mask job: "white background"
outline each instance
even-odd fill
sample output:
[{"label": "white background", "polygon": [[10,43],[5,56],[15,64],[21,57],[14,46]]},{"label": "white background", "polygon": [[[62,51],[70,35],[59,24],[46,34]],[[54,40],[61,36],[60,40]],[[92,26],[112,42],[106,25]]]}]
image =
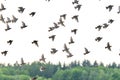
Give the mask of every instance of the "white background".
[{"label": "white background", "polygon": [[[80,11],[74,9],[75,4],[74,6],[72,3],[73,0],[52,0],[48,2],[44,0],[9,0],[3,1],[5,0],[0,0],[1,4],[2,2],[6,8],[6,10],[0,12],[6,20],[6,17],[12,18],[12,14],[13,15],[19,19],[16,23],[9,23],[10,27],[12,28],[11,30],[6,32],[4,29],[6,28],[6,24],[0,22],[0,51],[8,50],[8,54],[4,57],[1,53],[0,56],[0,63],[9,63],[14,64],[17,60],[20,64],[20,60],[22,56],[25,62],[27,62],[39,61],[39,58],[40,60],[42,54],[44,54],[47,62],[49,61],[53,63],[63,62],[68,63],[75,60],[80,60],[82,63],[82,60],[87,59],[91,61],[92,63],[95,59],[99,62],[103,62],[106,64],[114,62],[118,63],[120,62],[120,58],[119,54],[120,50],[120,40],[119,36],[120,30],[120,14],[117,14],[118,10],[118,6],[120,6],[120,1],[118,0],[100,0],[102,1],[96,0],[80,0],[79,2],[82,6],[80,10]],[[59,16],[63,14],[67,14],[65,22],[65,27],[62,26],[58,29],[51,32],[48,32],[49,27],[50,27],[54,26],[52,22],[58,22],[59,20]],[[116,20],[106,29],[101,29],[101,31],[96,30],[95,27],[104,23],[107,23],[109,19],[111,19]],[[69,48],[71,52],[74,56],[70,58],[66,57],[67,53],[62,52],[63,46],[65,42]],[[111,52],[104,48],[109,41],[112,46],[112,50]],[[79,15],[79,23],[75,22],[77,21],[71,19],[71,17],[75,15]],[[50,52],[51,48],[55,48],[59,50],[58,51],[57,53],[53,55]],[[28,27],[22,30],[20,28],[22,24],[21,21],[24,21]],[[37,47],[30,43],[34,40],[38,40],[39,46],[40,47]],[[114,5],[114,6],[110,13],[105,7],[109,5]],[[91,52],[87,55],[83,55],[85,46]],[[25,8],[25,10],[22,14],[18,12],[18,7],[22,7],[21,6]],[[55,40],[53,43],[48,37],[51,35],[56,35]],[[68,44],[72,35],[74,42],[75,40],[75,44],[68,45]],[[99,36],[104,38],[99,42],[96,42],[94,38],[99,37]],[[75,28],[78,29],[77,34],[75,35],[70,31]],[[9,46],[6,42],[11,39],[13,40],[13,44]],[[33,11],[37,12],[36,13],[34,17],[29,16],[29,14]]]}]

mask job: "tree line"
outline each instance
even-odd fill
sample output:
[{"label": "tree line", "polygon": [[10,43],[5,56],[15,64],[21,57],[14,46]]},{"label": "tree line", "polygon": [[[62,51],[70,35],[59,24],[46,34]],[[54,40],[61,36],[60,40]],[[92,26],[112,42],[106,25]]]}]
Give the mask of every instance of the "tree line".
[{"label": "tree line", "polygon": [[[37,80],[120,80],[120,64],[116,64],[114,61],[112,64],[109,64],[105,66],[104,65],[101,61],[101,63],[99,63],[96,61],[95,60],[93,64],[90,64],[92,63],[88,60],[84,60],[84,61],[80,63],[80,61],[74,61],[67,65],[65,64],[66,63],[62,64],[60,62],[57,64],[53,64],[49,62],[47,63],[34,62],[30,64],[29,63],[23,64],[25,65],[20,65],[16,63],[13,65],[8,64],[7,66],[3,64],[0,64],[0,80],[29,80],[34,77],[37,77]],[[40,67],[43,66],[45,67],[45,69],[44,71],[40,71]]]}]

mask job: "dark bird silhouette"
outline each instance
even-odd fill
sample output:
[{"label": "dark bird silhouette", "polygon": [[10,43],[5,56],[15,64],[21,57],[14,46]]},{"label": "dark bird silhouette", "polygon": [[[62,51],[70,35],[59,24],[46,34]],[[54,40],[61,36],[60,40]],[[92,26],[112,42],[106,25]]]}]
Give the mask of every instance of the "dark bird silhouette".
[{"label": "dark bird silhouette", "polygon": [[105,46],[105,49],[109,49],[107,50],[111,51],[111,47],[112,47],[108,41],[106,48]]},{"label": "dark bird silhouette", "polygon": [[7,23],[6,26],[7,24],[7,28],[4,30],[7,31],[11,29]]},{"label": "dark bird silhouette", "polygon": [[98,26],[94,28],[99,30],[97,31],[100,31],[102,27],[102,25],[98,25]]},{"label": "dark bird silhouette", "polygon": [[74,29],[70,31],[73,32],[75,35],[77,31],[77,29]]},{"label": "dark bird silhouette", "polygon": [[49,39],[53,39],[51,40],[54,41],[56,35],[51,35],[53,36],[49,36]]},{"label": "dark bird silhouette", "polygon": [[94,40],[97,41],[99,41],[97,42],[101,41],[102,37],[98,37]]},{"label": "dark bird silhouette", "polygon": [[72,37],[70,37],[70,41],[69,44],[73,44],[74,42]]},{"label": "dark bird silhouette", "polygon": [[54,23],[54,28],[59,28],[58,24],[54,22],[53,25]]},{"label": "dark bird silhouette", "polygon": [[56,28],[54,27],[49,27],[49,31],[48,29],[49,32],[54,30]]},{"label": "dark bird silhouette", "polygon": [[6,9],[2,3],[1,6],[0,11],[6,10]]},{"label": "dark bird silhouette", "polygon": [[109,5],[105,8],[109,10],[109,12],[112,10],[113,6],[114,5]]},{"label": "dark bird silhouette", "polygon": [[11,21],[9,17],[7,17],[7,19],[6,23],[10,23]]},{"label": "dark bird silhouette", "polygon": [[109,19],[108,23],[112,24],[114,21],[113,19]]},{"label": "dark bird silhouette", "polygon": [[44,54],[42,54],[41,59],[38,60],[45,62],[47,61],[45,61],[46,57],[45,59]]},{"label": "dark bird silhouette", "polygon": [[16,18],[13,14],[12,17],[12,23],[16,23],[18,19],[19,18]]},{"label": "dark bird silhouette", "polygon": [[64,15],[60,15],[60,18],[63,18],[65,21],[66,17],[67,14],[62,14]]},{"label": "dark bird silhouette", "polygon": [[80,15],[75,15],[71,18],[74,19],[78,22],[79,22],[78,17]]},{"label": "dark bird silhouette", "polygon": [[18,11],[19,13],[23,13],[25,9],[26,8],[21,7],[17,7],[19,8]]},{"label": "dark bird silhouette", "polygon": [[6,51],[1,52],[2,56],[4,53],[4,56],[6,56],[8,52],[9,51],[4,50]]},{"label": "dark bird silhouette", "polygon": [[82,5],[79,4],[77,5],[73,8],[78,9],[78,11],[79,11]]},{"label": "dark bird silhouette", "polygon": [[118,6],[118,12],[117,12],[119,15],[120,11],[120,6]]},{"label": "dark bird silhouette", "polygon": [[21,29],[28,27],[27,26],[22,20],[22,24]]},{"label": "dark bird silhouette", "polygon": [[38,77],[33,77],[32,80],[36,80],[37,78]]},{"label": "dark bird silhouette", "polygon": [[80,2],[78,0],[73,0],[75,1],[71,3],[73,4],[78,4]]},{"label": "dark bird silhouette", "polygon": [[54,48],[51,48],[52,52],[51,50],[51,54],[55,54],[58,50]]},{"label": "dark bird silhouette", "polygon": [[13,41],[14,40],[11,40],[7,41],[8,44],[11,45]]},{"label": "dark bird silhouette", "polygon": [[64,49],[61,51],[65,52],[63,51],[69,52],[69,49],[65,43],[64,45]]},{"label": "dark bird silhouette", "polygon": [[39,41],[35,40],[31,43],[34,44],[38,47],[39,47],[38,42]]},{"label": "dark bird silhouette", "polygon": [[89,52],[87,48],[85,48],[85,52],[84,55],[91,53],[90,52],[90,50]]},{"label": "dark bird silhouette", "polygon": [[61,18],[60,17],[58,24],[60,24],[65,27],[64,22],[64,20],[63,22]]},{"label": "dark bird silhouette", "polygon": [[73,56],[73,54],[69,53],[69,55],[67,55],[67,58],[69,58]]},{"label": "dark bird silhouette", "polygon": [[31,12],[29,15],[33,17],[36,13],[37,12]]},{"label": "dark bird silhouette", "polygon": [[2,13],[0,16],[0,22],[1,20],[4,24],[5,23]]},{"label": "dark bird silhouette", "polygon": [[104,23],[103,26],[103,28],[107,28],[109,25],[110,24]]}]

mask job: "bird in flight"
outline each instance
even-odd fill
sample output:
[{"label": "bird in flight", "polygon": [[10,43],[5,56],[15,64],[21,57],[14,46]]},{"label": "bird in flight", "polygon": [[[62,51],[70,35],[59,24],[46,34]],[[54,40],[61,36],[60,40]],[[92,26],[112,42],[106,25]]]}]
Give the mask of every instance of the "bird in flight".
[{"label": "bird in flight", "polygon": [[54,27],[49,27],[49,31],[48,29],[49,32],[54,30],[56,28]]},{"label": "bird in flight", "polygon": [[12,23],[16,23],[18,19],[19,18],[16,18],[13,14],[12,16],[13,20],[12,18]]},{"label": "bird in flight", "polygon": [[0,16],[0,22],[1,20],[4,24],[5,23],[2,13]]},{"label": "bird in flight", "polygon": [[68,54],[70,55],[67,55],[67,58],[69,58],[73,56],[73,54],[69,53]]},{"label": "bird in flight", "polygon": [[38,42],[39,41],[35,40],[31,43],[34,44],[38,47],[39,47]]},{"label": "bird in flight", "polygon": [[97,42],[101,41],[102,37],[98,37],[94,40],[97,41],[99,41]]},{"label": "bird in flight", "polygon": [[44,54],[42,54],[41,59],[38,60],[45,62],[47,61],[45,61],[46,57],[45,59]]},{"label": "bird in flight", "polygon": [[89,52],[87,48],[85,48],[84,47],[85,51],[84,55],[91,53],[90,52],[90,50]]},{"label": "bird in flight", "polygon": [[14,40],[11,40],[7,41],[8,44],[11,45],[13,41]]},{"label": "bird in flight", "polygon": [[108,23],[112,24],[114,21],[113,19],[109,19]]},{"label": "bird in flight", "polygon": [[53,36],[49,36],[49,39],[53,39],[51,40],[54,41],[56,35],[51,35]]},{"label": "bird in flight", "polygon": [[25,9],[26,8],[21,7],[17,7],[19,8],[18,11],[19,13],[23,13]]},{"label": "bird in flight", "polygon": [[31,12],[29,15],[33,17],[36,13],[37,12]]},{"label": "bird in flight", "polygon": [[75,0],[71,3],[74,4],[78,4],[80,2],[77,0]]},{"label": "bird in flight", "polygon": [[67,14],[62,14],[64,15],[60,15],[60,18],[63,18],[65,21],[66,17]]},{"label": "bird in flight", "polygon": [[112,47],[109,42],[107,42],[107,46],[104,48],[107,49],[110,51],[111,51],[111,47]]},{"label": "bird in flight", "polygon": [[65,43],[64,45],[64,49],[62,51],[64,52],[65,50],[68,54],[69,53],[69,49]]},{"label": "bird in flight", "polygon": [[78,11],[79,11],[82,5],[79,4],[77,5],[73,8],[78,9]]},{"label": "bird in flight", "polygon": [[71,18],[74,19],[78,22],[79,22],[78,17],[80,15],[75,15]]},{"label": "bird in flight", "polygon": [[7,23],[6,26],[7,24],[7,28],[4,30],[7,31],[11,29]]},{"label": "bird in flight", "polygon": [[53,25],[54,23],[54,29],[57,28],[59,28],[58,24],[54,22]]},{"label": "bird in flight", "polygon": [[120,6],[118,6],[118,12],[117,12],[119,15],[120,11]]},{"label": "bird in flight", "polygon": [[22,20],[22,24],[21,29],[28,27],[27,26]]},{"label": "bird in flight", "polygon": [[99,30],[97,31],[100,31],[102,27],[102,25],[98,25],[98,26],[94,28]]},{"label": "bird in flight", "polygon": [[73,44],[74,42],[72,37],[70,37],[70,41],[69,44]]},{"label": "bird in flight", "polygon": [[52,52],[51,50],[51,54],[55,54],[58,50],[54,48],[51,48]]},{"label": "bird in flight", "polygon": [[103,26],[103,28],[107,28],[109,25],[110,24],[104,23]]},{"label": "bird in flight", "polygon": [[63,20],[62,22],[62,18],[60,18],[58,24],[60,24],[65,27],[64,22]]},{"label": "bird in flight", "polygon": [[1,6],[0,11],[6,10],[6,9],[2,3]]},{"label": "bird in flight", "polygon": [[75,35],[77,31],[77,29],[74,29],[70,31],[73,32]]},{"label": "bird in flight", "polygon": [[113,6],[114,5],[109,5],[105,8],[109,10],[109,12],[112,10]]},{"label": "bird in flight", "polygon": [[4,56],[6,56],[8,52],[9,51],[4,50],[6,51],[1,52],[2,56],[4,53]]},{"label": "bird in flight", "polygon": [[6,23],[10,23],[11,21],[9,17],[7,17],[7,19]]}]

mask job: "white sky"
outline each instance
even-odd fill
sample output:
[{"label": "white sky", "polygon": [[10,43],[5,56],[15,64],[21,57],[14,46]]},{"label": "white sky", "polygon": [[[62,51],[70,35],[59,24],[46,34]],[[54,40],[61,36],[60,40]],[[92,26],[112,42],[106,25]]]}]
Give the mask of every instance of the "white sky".
[{"label": "white sky", "polygon": [[[0,0],[1,3],[3,3],[7,10],[0,12],[0,14],[3,14],[3,16],[6,20],[6,17],[12,17],[12,15],[16,15],[14,16],[20,19],[15,23],[9,23],[10,27],[13,29],[9,30],[11,31],[5,32],[6,24],[5,24],[0,21],[0,51],[8,50],[8,53],[6,57],[1,54],[0,55],[0,62],[3,63],[15,63],[17,60],[20,64],[20,60],[22,56],[26,62],[29,62],[38,61],[43,53],[47,59],[46,58],[47,63],[49,61],[54,63],[63,62],[68,63],[75,60],[79,60],[81,61],[85,59],[87,59],[91,61],[92,62],[95,60],[104,62],[106,64],[111,63],[115,61],[116,63],[120,63],[120,56],[118,55],[120,51],[120,45],[119,47],[120,41],[119,35],[120,31],[120,14],[117,14],[118,8],[119,5],[120,7],[120,0],[100,0],[102,1],[96,0],[80,0],[78,4],[82,4],[80,11],[75,10],[74,7],[76,5],[72,5],[72,0],[52,0],[48,2],[44,0],[9,0],[3,1],[5,0]],[[63,14],[67,14],[65,22],[66,27],[62,27],[62,26],[58,29],[51,32],[48,32],[48,28],[53,26],[53,22],[58,22],[59,20],[59,16]],[[106,29],[101,29],[101,31],[96,31],[95,27],[104,23],[107,23],[109,19],[111,19],[116,20]],[[66,57],[67,53],[63,53],[62,51],[64,43],[66,43],[68,47],[69,47],[71,52],[74,56],[72,58],[68,58]],[[109,41],[112,46],[112,50],[111,52],[104,48]],[[20,27],[22,25],[21,21],[23,21],[29,26],[21,31]],[[79,23],[78,23],[70,18],[75,15],[79,15]],[[55,48],[59,50],[56,54],[52,55],[50,52],[51,48]],[[107,11],[105,7],[109,5],[114,5],[114,6],[111,12]],[[31,43],[34,39],[39,41],[39,47],[35,47],[37,46],[31,44]],[[22,5],[25,9],[25,10],[22,14],[17,11],[19,6],[20,8]],[[56,35],[55,41],[53,42],[47,37],[51,35]],[[85,46],[88,50],[92,51],[87,55],[83,55]],[[68,45],[71,36],[72,36],[74,41],[75,41],[75,44]],[[94,40],[94,39],[99,36],[103,37],[103,38],[99,43]],[[15,41],[13,43],[10,47],[6,42],[11,39]],[[79,30],[78,31],[76,35],[75,35],[70,31],[75,28]],[[29,13],[33,11],[37,12],[36,13],[34,17],[29,16]]]}]

